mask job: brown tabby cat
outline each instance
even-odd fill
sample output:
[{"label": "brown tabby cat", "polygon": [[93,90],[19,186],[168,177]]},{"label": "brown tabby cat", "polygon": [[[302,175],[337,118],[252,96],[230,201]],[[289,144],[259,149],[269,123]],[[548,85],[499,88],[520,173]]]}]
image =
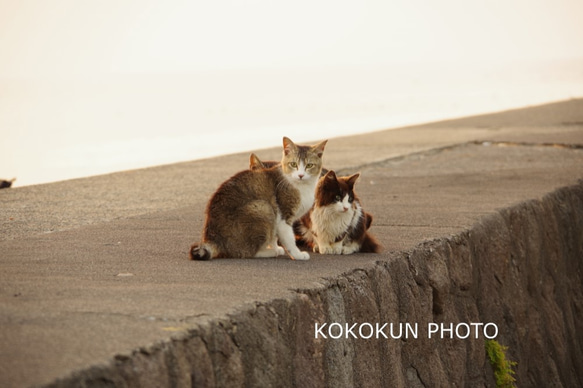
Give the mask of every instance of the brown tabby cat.
[{"label": "brown tabby cat", "polygon": [[294,225],[295,232],[299,240],[312,248],[314,252],[325,254],[350,254],[356,252],[380,252],[381,246],[377,241],[368,231],[372,222],[372,215],[363,211],[361,204],[354,191],[354,186],[360,175],[359,173],[346,177],[337,177],[335,172],[331,170],[325,176],[320,179],[316,189],[316,198],[313,208]]},{"label": "brown tabby cat", "polygon": [[[212,196],[207,206],[201,244],[193,244],[190,251],[190,258],[194,260],[207,260],[215,258],[266,257],[275,257],[286,252],[292,259],[308,260],[310,255],[297,249],[292,224],[313,206],[315,189],[321,169],[323,152],[327,141],[314,146],[303,146],[294,144],[289,138],[283,137],[283,154],[281,163],[269,168],[260,168],[241,171],[223,183]],[[278,239],[283,248],[277,245]]]}]

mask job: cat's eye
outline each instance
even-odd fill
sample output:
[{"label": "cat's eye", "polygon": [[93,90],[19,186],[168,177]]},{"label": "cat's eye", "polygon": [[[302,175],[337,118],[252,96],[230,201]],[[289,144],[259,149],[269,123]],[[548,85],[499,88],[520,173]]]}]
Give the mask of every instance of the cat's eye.
[{"label": "cat's eye", "polygon": [[309,163],[306,165],[306,169],[310,169],[314,167],[314,164],[313,163]]},{"label": "cat's eye", "polygon": [[348,200],[350,204],[351,203],[354,201],[354,198],[351,196],[350,195]]},{"label": "cat's eye", "polygon": [[290,161],[289,166],[293,168],[297,168],[298,166],[296,162],[291,162]]},{"label": "cat's eye", "polygon": [[337,201],[338,202],[342,200],[340,199],[342,199],[340,195],[336,195],[335,197],[335,201]]}]

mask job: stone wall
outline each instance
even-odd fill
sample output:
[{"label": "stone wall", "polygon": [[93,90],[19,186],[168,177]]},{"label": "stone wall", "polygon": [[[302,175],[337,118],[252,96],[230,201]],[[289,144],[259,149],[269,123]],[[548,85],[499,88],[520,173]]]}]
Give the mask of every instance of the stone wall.
[{"label": "stone wall", "polygon": [[[96,366],[55,382],[50,386],[129,386],[154,387],[171,386],[232,387],[243,386],[352,387],[440,387],[495,386],[493,373],[485,354],[484,339],[498,330],[496,340],[508,347],[507,358],[518,362],[515,377],[519,386],[583,386],[583,185],[561,188],[540,200],[529,201],[485,217],[472,228],[458,235],[421,244],[409,252],[394,253],[369,268],[359,269],[330,280],[321,288],[298,291],[293,297],[261,303],[225,318],[204,323],[171,341],[138,350],[127,356],[118,356],[107,365]],[[447,329],[429,335],[430,326]],[[466,336],[468,327],[472,330],[468,338],[448,338]],[[491,323],[485,332],[483,324]]]}]

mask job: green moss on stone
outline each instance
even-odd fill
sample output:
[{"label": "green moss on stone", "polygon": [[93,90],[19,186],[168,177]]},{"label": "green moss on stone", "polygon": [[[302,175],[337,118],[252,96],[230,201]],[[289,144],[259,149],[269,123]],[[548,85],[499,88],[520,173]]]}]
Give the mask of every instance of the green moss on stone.
[{"label": "green moss on stone", "polygon": [[511,369],[518,364],[517,363],[506,359],[506,351],[508,347],[500,345],[496,340],[485,340],[485,346],[486,352],[490,362],[494,370],[495,378],[497,387],[502,388],[511,388],[515,387],[514,382],[517,380],[512,376],[516,373]]}]

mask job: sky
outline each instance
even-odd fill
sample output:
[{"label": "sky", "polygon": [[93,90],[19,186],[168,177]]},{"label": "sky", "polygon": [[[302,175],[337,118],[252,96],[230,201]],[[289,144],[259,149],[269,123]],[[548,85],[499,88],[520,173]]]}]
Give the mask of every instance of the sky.
[{"label": "sky", "polygon": [[298,0],[292,1],[270,0],[156,1],[148,0],[0,0],[0,77],[40,78],[54,76],[86,76],[116,73],[180,73],[214,69],[265,68],[286,68],[430,61],[460,62],[531,60],[583,57],[583,2],[579,0],[492,0],[488,1],[448,0],[433,1],[427,0]]},{"label": "sky", "polygon": [[501,110],[583,96],[583,0],[293,0],[0,0],[0,178],[17,177],[16,186],[41,183],[175,162],[280,145],[283,134],[301,142]]}]

